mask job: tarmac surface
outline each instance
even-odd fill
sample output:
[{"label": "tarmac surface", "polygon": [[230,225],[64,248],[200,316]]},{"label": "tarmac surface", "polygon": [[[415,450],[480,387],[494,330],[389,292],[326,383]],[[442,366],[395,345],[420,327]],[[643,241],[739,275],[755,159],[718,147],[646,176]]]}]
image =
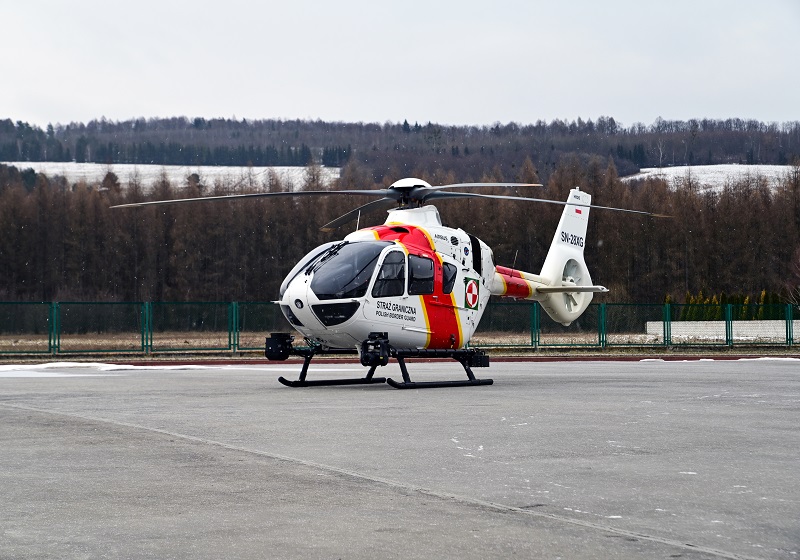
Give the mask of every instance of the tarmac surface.
[{"label": "tarmac surface", "polygon": [[[278,384],[277,377],[297,378],[299,364],[135,367],[92,364],[0,365],[0,558],[356,558],[799,558],[800,546],[800,360],[771,358],[760,360],[667,362],[661,361],[497,362],[475,374],[495,379],[491,386],[396,391],[387,385],[290,388]],[[414,381],[464,377],[459,364],[408,362]],[[312,365],[308,378],[361,376],[364,369],[355,363]],[[395,363],[376,374],[400,378]]]}]

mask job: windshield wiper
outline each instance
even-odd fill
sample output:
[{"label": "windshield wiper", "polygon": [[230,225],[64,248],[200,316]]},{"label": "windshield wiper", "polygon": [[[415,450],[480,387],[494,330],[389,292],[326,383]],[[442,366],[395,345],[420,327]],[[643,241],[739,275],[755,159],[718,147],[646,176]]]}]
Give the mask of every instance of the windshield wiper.
[{"label": "windshield wiper", "polygon": [[309,275],[319,269],[324,263],[337,254],[343,246],[349,243],[348,241],[343,241],[331,247],[325,252],[311,262],[304,271],[305,275]]}]

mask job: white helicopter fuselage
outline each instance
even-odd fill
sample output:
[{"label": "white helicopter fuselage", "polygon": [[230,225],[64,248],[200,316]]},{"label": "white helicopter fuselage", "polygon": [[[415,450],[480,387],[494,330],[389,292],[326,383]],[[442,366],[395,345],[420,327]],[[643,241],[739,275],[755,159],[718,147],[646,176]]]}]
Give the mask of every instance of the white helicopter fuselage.
[{"label": "white helicopter fuselage", "polygon": [[[541,274],[537,275],[494,265],[492,250],[483,242],[462,230],[443,226],[437,209],[433,206],[392,210],[383,225],[362,229],[347,235],[342,242],[326,244],[312,251],[294,267],[281,286],[279,303],[286,318],[301,334],[315,344],[333,348],[356,348],[374,332],[386,333],[391,345],[398,348],[438,349],[460,349],[469,343],[492,295],[540,301],[548,314],[560,323],[569,324],[585,310],[592,298],[592,293],[606,290],[592,284],[582,256],[589,208],[566,205]],[[589,195],[573,189],[571,199],[580,204],[591,204]]]},{"label": "white helicopter fuselage", "polygon": [[[471,338],[491,295],[490,286],[495,273],[491,250],[486,244],[462,230],[442,226],[437,209],[431,205],[418,208],[393,210],[384,225],[359,230],[346,236],[341,244],[328,244],[313,251],[290,272],[281,289],[280,305],[289,322],[308,339],[325,346],[342,348],[358,346],[373,332],[386,332],[393,346],[409,348],[462,348]],[[327,279],[339,275],[338,293],[327,293]],[[345,247],[350,254],[341,255]]]}]

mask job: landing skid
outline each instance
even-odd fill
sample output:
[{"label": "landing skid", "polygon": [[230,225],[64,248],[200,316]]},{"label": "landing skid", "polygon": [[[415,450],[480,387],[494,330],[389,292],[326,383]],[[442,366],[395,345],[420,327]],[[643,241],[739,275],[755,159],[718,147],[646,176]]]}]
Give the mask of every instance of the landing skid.
[{"label": "landing skid", "polygon": [[[358,354],[357,350],[341,349],[327,349],[320,347],[312,347],[308,349],[297,349],[291,346],[292,337],[281,333],[276,333],[266,339],[265,356],[271,360],[285,360],[291,355],[303,355],[304,361],[298,380],[288,380],[281,376],[278,381],[288,387],[302,387],[369,384],[386,383],[397,389],[409,389],[487,385],[493,384],[493,379],[476,379],[471,367],[489,367],[489,357],[483,351],[472,349],[397,349],[390,346],[383,333],[373,333],[369,339],[362,344],[361,364],[370,367],[365,377],[359,378],[316,380],[307,380],[307,375],[311,360],[315,355],[348,354]],[[415,382],[411,379],[405,362],[406,358],[452,358],[461,364],[468,378],[460,380]],[[383,377],[373,377],[377,367],[387,365],[390,357],[395,358],[399,364],[403,380],[397,381]]]},{"label": "landing skid", "polygon": [[366,384],[383,383],[387,381],[385,377],[374,377],[374,373],[377,367],[377,365],[370,368],[365,378],[334,379],[324,380],[308,380],[306,379],[311,360],[317,353],[326,354],[355,354],[355,351],[345,350],[323,350],[313,348],[309,350],[293,350],[298,354],[304,356],[304,362],[298,380],[288,380],[281,376],[277,380],[284,385],[290,387],[305,387],[318,386],[347,385]]},{"label": "landing skid", "polygon": [[[485,353],[475,350],[425,350],[403,349],[393,349],[391,355],[396,358],[401,370],[403,381],[399,382],[390,378],[385,381],[395,389],[411,389],[484,385],[493,385],[493,379],[477,379],[472,371],[471,367],[488,367],[488,357]],[[412,382],[405,363],[406,357],[431,357],[452,358],[461,363],[468,378],[463,380]]]}]

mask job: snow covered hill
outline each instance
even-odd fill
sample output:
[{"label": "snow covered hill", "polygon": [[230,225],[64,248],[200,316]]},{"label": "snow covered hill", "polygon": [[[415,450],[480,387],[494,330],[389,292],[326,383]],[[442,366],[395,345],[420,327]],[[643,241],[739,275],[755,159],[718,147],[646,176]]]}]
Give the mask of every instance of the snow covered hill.
[{"label": "snow covered hill", "polygon": [[[71,183],[76,183],[82,180],[89,184],[101,182],[107,172],[112,171],[118,176],[123,188],[136,178],[145,189],[149,189],[164,174],[172,184],[179,187],[185,186],[187,177],[194,173],[198,174],[202,184],[212,185],[217,181],[231,181],[259,186],[265,183],[271,169],[275,172],[284,184],[290,184],[296,188],[306,180],[307,170],[303,167],[247,167],[225,166],[184,166],[162,165],[117,164],[77,163],[71,162],[1,162],[6,165],[14,166],[21,170],[32,168],[38,173],[43,173],[51,177],[58,175],[64,177]],[[341,169],[321,167],[323,183],[328,184],[339,177]]]},{"label": "snow covered hill", "polygon": [[660,177],[672,184],[683,181],[689,177],[705,188],[720,189],[731,183],[748,178],[764,178],[769,186],[774,187],[784,180],[793,166],[769,165],[750,165],[724,164],[722,165],[703,165],[657,168],[642,168],[640,173],[622,178],[623,181],[627,181],[652,177]]},{"label": "snow covered hill", "polygon": [[[6,165],[12,165],[21,170],[31,168],[52,177],[58,175],[63,176],[72,184],[82,180],[89,184],[100,182],[108,171],[115,172],[124,187],[136,178],[147,190],[164,174],[176,187],[184,186],[189,175],[197,172],[203,184],[213,185],[215,181],[239,182],[246,184],[262,185],[267,179],[270,170],[274,171],[284,184],[290,184],[296,188],[306,180],[307,170],[303,167],[187,166],[155,165],[79,163],[69,162],[2,162]],[[625,181],[655,177],[660,177],[673,184],[689,178],[706,188],[719,189],[730,183],[746,178],[764,178],[770,186],[775,186],[786,178],[793,166],[767,165],[748,165],[726,164],[722,165],[705,165],[656,168],[644,168],[637,174],[620,178]],[[323,183],[328,184],[340,176],[340,168],[321,167]]]}]

